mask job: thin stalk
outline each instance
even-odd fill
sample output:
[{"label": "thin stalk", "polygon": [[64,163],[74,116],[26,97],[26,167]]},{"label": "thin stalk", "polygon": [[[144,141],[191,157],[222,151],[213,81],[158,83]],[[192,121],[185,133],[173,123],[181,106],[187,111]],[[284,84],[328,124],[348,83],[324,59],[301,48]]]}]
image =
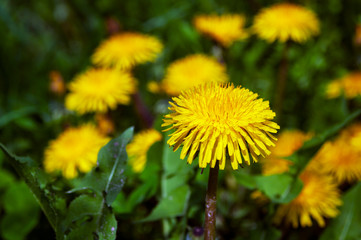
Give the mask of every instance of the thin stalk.
[{"label": "thin stalk", "polygon": [[288,66],[289,68],[288,59],[288,51],[290,43],[291,42],[286,42],[283,49],[281,63],[279,69],[278,81],[277,83],[275,101],[275,108],[276,116],[278,120],[278,122],[280,122],[282,114],[283,104],[286,86],[287,84]]},{"label": "thin stalk", "polygon": [[143,101],[138,91],[133,96],[133,100],[135,105],[135,109],[141,120],[143,125],[145,125],[146,128],[151,128],[153,125],[154,118],[150,111]]},{"label": "thin stalk", "polygon": [[204,235],[204,239],[207,240],[215,240],[216,238],[216,200],[218,176],[218,174],[219,168],[217,163],[214,168],[210,168],[208,183],[208,187],[206,195],[205,214]]}]

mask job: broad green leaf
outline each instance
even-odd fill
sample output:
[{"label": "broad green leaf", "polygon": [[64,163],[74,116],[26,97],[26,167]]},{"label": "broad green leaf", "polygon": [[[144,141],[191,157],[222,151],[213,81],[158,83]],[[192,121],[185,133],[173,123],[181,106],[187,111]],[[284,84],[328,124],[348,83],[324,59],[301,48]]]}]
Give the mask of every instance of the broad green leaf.
[{"label": "broad green leaf", "polygon": [[103,214],[101,219],[100,220],[100,224],[98,228],[99,238],[99,240],[115,240],[116,238],[117,226],[117,222],[115,216],[109,211],[108,211]]},{"label": "broad green leaf", "polygon": [[109,207],[121,190],[124,184],[126,178],[124,173],[126,166],[127,156],[125,148],[127,144],[130,140],[133,134],[133,126],[125,131],[119,137],[115,138],[102,147],[98,154],[98,166],[90,172],[83,177],[81,177],[71,180],[75,187],[69,192],[86,191],[88,190],[96,192],[97,194],[101,194],[106,193],[106,200]]},{"label": "broad green leaf", "polygon": [[268,196],[272,201],[279,203],[286,203],[297,197],[302,189],[302,182],[298,179],[294,180],[294,178],[287,174],[275,174],[277,175],[261,176],[256,176],[255,179],[258,189]]},{"label": "broad green leaf", "polygon": [[[97,224],[96,219],[92,219],[94,220],[88,221],[84,224],[85,223],[80,224],[71,230],[68,235],[66,235],[64,239],[67,240],[80,240],[78,239],[87,240],[94,240],[95,235],[93,234],[96,233]],[[61,238],[57,236],[57,239]]]},{"label": "broad green leaf", "polygon": [[190,196],[190,191],[189,187],[185,185],[178,188],[173,191],[166,197],[160,200],[159,204],[155,207],[149,216],[141,220],[140,222],[159,220],[159,219],[175,217],[183,215],[185,210],[186,205]]},{"label": "broad green leaf", "polygon": [[163,161],[163,171],[161,183],[162,191],[162,197],[166,197],[172,191],[180,186],[185,184],[188,180],[190,176],[194,171],[195,163],[193,165],[189,165],[185,160],[180,160],[180,155],[181,149],[178,149],[175,153],[173,150],[167,143],[169,137],[166,137],[163,146],[162,163]]},{"label": "broad green leaf", "polygon": [[35,161],[28,157],[20,157],[13,154],[2,144],[0,142],[0,149],[7,155],[10,160],[9,162],[14,168],[17,172],[25,181],[28,186],[38,201],[53,228],[56,229],[58,214],[57,210],[53,204],[55,203],[53,195],[49,193],[49,190],[45,189],[47,183],[47,179],[45,174],[37,165]]},{"label": "broad green leaf", "polygon": [[34,160],[29,157],[20,157],[13,154],[9,151],[8,150],[2,143],[0,143],[0,147],[3,151],[8,157],[17,161],[22,164],[24,164],[28,166],[29,167],[34,167],[38,165]]},{"label": "broad green leaf", "polygon": [[97,236],[101,239],[115,239],[115,236],[117,227],[117,223],[114,215],[108,207],[106,206],[105,201],[101,196],[95,195],[89,195],[83,194],[72,201],[69,207],[67,215],[65,221],[65,227],[64,232],[71,231],[65,239],[76,239],[80,236],[84,236],[85,239],[94,239],[91,237]]},{"label": "broad green leaf", "polygon": [[69,224],[83,218],[87,216],[91,216],[100,215],[101,213],[102,198],[96,195],[95,196],[91,196],[84,194],[75,199],[71,202],[68,210],[66,221],[67,224]]},{"label": "broad green leaf", "polygon": [[320,239],[323,240],[335,239],[340,240],[356,240],[361,239],[361,230],[360,226],[361,222],[361,207],[360,203],[361,195],[361,183],[359,182],[342,197],[343,203],[340,210],[340,214],[336,218],[332,219],[329,225],[323,233]]},{"label": "broad green leaf", "polygon": [[2,238],[11,240],[24,239],[29,232],[35,227],[39,219],[40,209],[34,197],[25,183],[21,182],[13,182],[6,191],[3,197],[3,203],[5,214],[2,219],[0,225]]},{"label": "broad green leaf", "polygon": [[116,199],[116,197],[123,187],[125,181],[125,177],[124,173],[128,156],[126,152],[126,146],[132,138],[134,129],[135,128],[131,127],[124,131],[121,136],[112,140],[105,146],[99,151],[98,158],[99,169],[107,173],[108,174],[105,188],[106,198],[106,203],[110,206],[112,202]]}]

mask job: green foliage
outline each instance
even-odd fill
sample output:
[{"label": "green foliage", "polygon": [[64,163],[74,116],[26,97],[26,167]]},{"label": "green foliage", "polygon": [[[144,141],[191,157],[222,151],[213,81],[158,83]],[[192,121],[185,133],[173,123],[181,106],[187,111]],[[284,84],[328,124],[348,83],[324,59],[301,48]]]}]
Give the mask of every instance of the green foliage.
[{"label": "green foliage", "polygon": [[7,188],[4,194],[3,199],[3,209],[5,214],[0,223],[1,235],[3,239],[14,240],[18,240],[25,239],[27,234],[38,224],[40,209],[37,203],[32,194],[24,182],[14,182]]},{"label": "green foliage", "polygon": [[[56,232],[57,239],[79,239],[80,235],[87,239],[104,239],[108,240],[116,238],[117,222],[110,206],[122,189],[125,179],[124,173],[127,159],[125,147],[133,135],[133,128],[129,128],[123,132],[123,134],[112,140],[99,151],[98,160],[98,166],[85,176],[74,182],[77,187],[67,193],[76,193],[80,190],[91,190],[93,193],[82,192],[70,203],[68,208],[62,203],[64,195],[48,187],[51,183],[48,179],[44,178],[44,173],[30,157],[19,157],[10,153],[4,145],[0,144],[1,149],[7,154],[13,166],[24,179],[30,189],[40,204],[49,221]],[[1,226],[4,238],[9,239],[23,239],[26,235],[37,223],[37,217],[39,213],[39,209],[37,205],[25,184],[11,185],[7,190],[4,196],[4,207],[6,214],[1,222]],[[3,170],[3,184],[8,183],[14,180]]]}]

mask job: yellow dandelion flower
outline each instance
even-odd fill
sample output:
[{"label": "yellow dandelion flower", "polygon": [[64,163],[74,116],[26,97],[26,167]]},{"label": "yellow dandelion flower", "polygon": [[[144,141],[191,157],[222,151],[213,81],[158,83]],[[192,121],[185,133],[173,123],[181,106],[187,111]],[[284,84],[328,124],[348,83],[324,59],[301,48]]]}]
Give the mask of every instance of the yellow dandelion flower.
[{"label": "yellow dandelion flower", "polygon": [[319,34],[319,22],[315,13],[301,6],[289,3],[280,3],[267,8],[262,9],[260,13],[255,16],[254,23],[252,29],[259,37],[268,41],[272,42],[278,39],[279,41],[284,42],[290,39],[300,43],[304,42],[312,36]]},{"label": "yellow dandelion flower", "polygon": [[161,87],[168,95],[175,96],[181,93],[181,91],[188,89],[194,86],[202,84],[208,82],[217,82],[224,83],[228,81],[228,77],[226,73],[226,69],[224,65],[220,64],[215,58],[211,57],[201,54],[194,54],[196,55],[191,55],[173,62],[168,68],[165,77],[160,85]]},{"label": "yellow dandelion flower", "polygon": [[175,129],[167,143],[172,146],[175,152],[182,144],[183,146],[180,157],[182,160],[188,155],[187,163],[191,164],[197,153],[199,157],[199,168],[205,168],[209,163],[213,169],[218,159],[220,169],[224,169],[227,154],[230,158],[231,164],[233,169],[238,169],[238,165],[244,161],[249,165],[252,159],[256,162],[259,155],[265,156],[269,154],[268,146],[274,146],[273,140],[277,139],[270,133],[276,133],[279,126],[271,120],[275,117],[275,113],[269,108],[269,102],[262,99],[257,99],[258,95],[244,88],[238,87],[234,87],[233,84],[219,84],[214,82],[201,85],[195,87],[184,91],[177,97],[173,97],[170,109],[171,113],[165,116],[163,126],[170,126],[163,131]]},{"label": "yellow dandelion flower", "polygon": [[101,43],[92,56],[92,62],[97,65],[104,67],[111,67],[119,69],[129,69],[138,64],[154,61],[162,50],[163,46],[161,42],[156,38],[152,36],[142,34],[133,32],[126,32],[118,34],[112,36],[108,39]]},{"label": "yellow dandelion flower", "polygon": [[[331,174],[335,179],[338,184],[345,182],[352,182],[361,179],[361,154],[353,146],[350,142],[340,138],[334,141],[330,141],[325,143],[316,155],[314,159],[311,161],[310,165],[317,169],[321,172]],[[357,140],[353,144],[360,144],[361,142],[356,139],[353,140]]]},{"label": "yellow dandelion flower", "polygon": [[333,81],[328,85],[326,90],[326,94],[328,98],[334,98],[339,97],[343,92],[345,95],[345,97],[349,99],[354,98],[361,95],[361,72],[354,72],[349,74],[342,78]]},{"label": "yellow dandelion flower", "polygon": [[130,100],[130,95],[134,93],[136,89],[136,81],[129,73],[110,69],[91,69],[76,77],[74,81],[69,84],[70,93],[66,96],[65,103],[66,108],[77,112],[80,114],[84,114],[90,112],[96,112],[103,113],[111,109],[115,109],[118,104],[129,104]]},{"label": "yellow dandelion flower", "polygon": [[310,139],[312,135],[311,134],[307,134],[301,131],[297,130],[287,130],[285,131],[284,131],[278,135],[278,140],[276,145],[271,151],[271,155],[279,157],[286,157],[290,156],[300,148],[301,148],[305,141]]},{"label": "yellow dandelion flower", "polygon": [[100,134],[94,126],[90,125],[85,125],[77,128],[69,128],[62,133],[57,139],[50,141],[49,145],[45,151],[44,167],[47,173],[51,173],[57,171],[61,171],[63,176],[68,179],[76,177],[78,174],[78,170],[82,172],[88,172],[96,165],[98,152],[110,139]]},{"label": "yellow dandelion flower", "polygon": [[196,29],[200,32],[212,38],[221,44],[225,47],[229,47],[234,41],[241,40],[247,38],[249,34],[244,28],[245,22],[245,18],[243,15],[235,14],[227,14],[225,15],[200,15],[195,17],[193,22]]},{"label": "yellow dandelion flower", "polygon": [[346,182],[350,183],[361,179],[361,124],[357,123],[343,130],[340,134],[335,140],[326,142],[318,152],[310,164],[313,169],[318,169],[319,172],[330,174],[334,177],[337,183],[340,184]]},{"label": "yellow dandelion flower", "polygon": [[129,163],[132,167],[135,173],[136,172],[141,172],[144,170],[147,159],[147,152],[152,145],[156,142],[160,141],[162,139],[162,135],[157,131],[154,129],[148,129],[142,131],[135,135],[132,141],[127,145],[126,149],[129,159]]},{"label": "yellow dandelion flower", "polygon": [[280,224],[284,218],[286,224],[291,224],[295,229],[300,225],[301,227],[312,226],[312,219],[316,220],[319,226],[323,227],[325,226],[325,222],[324,218],[332,218],[338,215],[339,212],[337,208],[342,204],[339,191],[336,184],[331,176],[325,175],[312,171],[304,171],[300,176],[300,178],[303,183],[303,188],[298,196],[288,204],[280,205],[275,214],[275,219],[276,224]]},{"label": "yellow dandelion flower", "polygon": [[290,156],[300,148],[302,147],[303,143],[311,137],[311,134],[306,134],[301,131],[297,130],[288,130],[284,131],[278,135],[278,140],[276,146],[271,149],[271,153],[269,157],[268,157],[262,161],[262,171],[263,175],[270,175],[283,173],[289,171],[289,167],[294,163],[284,158]]}]

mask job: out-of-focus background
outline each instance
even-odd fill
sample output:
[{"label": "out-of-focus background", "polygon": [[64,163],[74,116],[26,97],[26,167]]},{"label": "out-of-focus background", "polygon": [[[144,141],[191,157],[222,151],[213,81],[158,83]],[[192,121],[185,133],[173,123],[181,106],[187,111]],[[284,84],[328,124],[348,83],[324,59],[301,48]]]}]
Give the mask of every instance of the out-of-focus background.
[{"label": "out-of-focus background", "polygon": [[[55,138],[63,129],[82,120],[65,110],[63,97],[54,95],[49,89],[51,78],[60,77],[67,83],[91,65],[90,57],[98,45],[114,31],[133,31],[154,35],[163,42],[165,48],[155,62],[138,66],[132,71],[139,82],[138,87],[145,104],[155,113],[161,101],[168,101],[167,97],[149,92],[146,87],[149,82],[162,80],[167,67],[172,61],[194,53],[212,54],[213,42],[196,31],[192,23],[194,16],[203,13],[240,13],[246,15],[246,28],[251,26],[255,15],[262,9],[280,1],[254,0],[243,1],[229,0],[218,1],[212,0],[188,1],[148,0],[126,1],[107,0],[97,1],[71,0],[44,0],[40,1],[0,0],[0,141],[17,155],[33,157],[41,164],[44,150],[50,140]],[[303,44],[292,43],[288,55],[289,72],[282,117],[280,124],[283,129],[299,129],[307,132],[320,133],[343,120],[361,104],[359,98],[348,102],[345,98],[327,99],[325,91],[327,84],[361,67],[361,30],[361,0],[339,0],[319,1],[299,0],[294,2],[311,8],[320,19],[320,34]],[[2,239],[55,239],[55,234],[25,185],[0,152],[0,234]],[[224,59],[231,82],[249,88],[273,105],[283,46],[280,42],[269,43],[253,35],[247,39],[234,43],[224,53]],[[220,191],[220,213],[224,216],[218,219],[221,239],[261,239],[258,234],[268,227],[257,207],[244,193],[244,189],[236,194],[230,193],[233,189],[229,187]],[[162,239],[161,221],[141,223],[133,222],[147,215],[157,202],[157,197],[152,196],[135,211],[118,216],[118,239]],[[115,121],[116,129],[120,132],[132,125],[138,130],[144,127],[136,117],[132,106],[123,106]],[[200,210],[196,207],[185,225],[190,233],[193,228],[202,226]],[[304,236],[319,236],[323,230],[316,226],[305,230]],[[301,230],[290,230],[289,239],[296,239]],[[202,199],[193,198],[188,204],[202,206]],[[204,193],[205,184],[190,185]],[[130,185],[136,189],[138,180],[130,178]],[[243,207],[237,208],[237,201],[243,201]],[[130,186],[125,191],[133,192]]]}]

